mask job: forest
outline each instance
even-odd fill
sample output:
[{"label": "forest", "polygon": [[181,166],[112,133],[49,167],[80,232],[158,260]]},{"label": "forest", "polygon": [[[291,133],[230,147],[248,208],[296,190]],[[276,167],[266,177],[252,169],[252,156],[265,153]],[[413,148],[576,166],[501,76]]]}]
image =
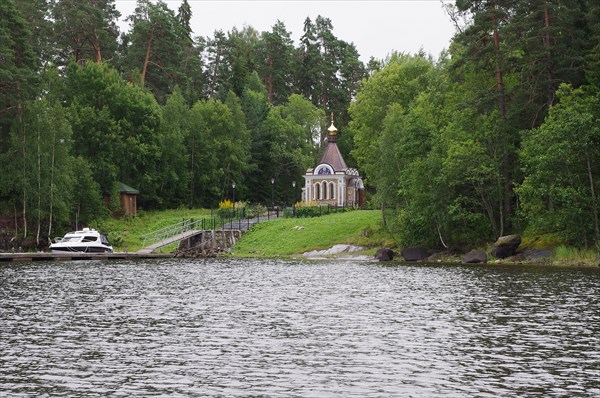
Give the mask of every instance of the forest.
[{"label": "forest", "polygon": [[[461,0],[443,5],[457,29],[449,48],[440,55],[392,53],[386,58],[362,62],[355,46],[334,35],[334,21],[326,17],[305,18],[301,39],[295,44],[284,23],[277,21],[269,31],[259,32],[251,27],[216,32],[210,37],[194,37],[189,0],[173,11],[162,1],[138,0],[127,32],[120,32],[115,0],[5,0],[0,3],[0,183],[0,218],[14,221],[14,233],[39,245],[66,229],[108,216],[116,207],[120,182],[140,190],[138,206],[144,210],[211,207],[232,196],[232,183],[236,184],[236,198],[251,202],[269,202],[273,178],[277,204],[292,204],[300,199],[291,182],[303,183],[302,174],[317,161],[332,114],[339,132],[338,144],[349,166],[359,169],[366,183],[369,207],[383,209],[382,218],[403,245],[445,246],[485,242],[513,232],[545,237],[558,243],[590,248],[600,246],[600,4],[594,0]],[[103,202],[108,193],[113,202]]]}]

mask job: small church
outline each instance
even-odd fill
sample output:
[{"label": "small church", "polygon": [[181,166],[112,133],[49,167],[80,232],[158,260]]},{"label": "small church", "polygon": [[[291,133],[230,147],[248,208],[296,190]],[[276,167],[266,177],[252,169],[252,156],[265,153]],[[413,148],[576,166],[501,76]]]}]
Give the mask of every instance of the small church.
[{"label": "small church", "polygon": [[339,207],[352,207],[356,206],[360,208],[364,207],[364,187],[363,182],[357,170],[353,168],[348,168],[340,152],[336,142],[337,138],[337,130],[334,125],[332,116],[331,125],[328,130],[327,139],[327,145],[323,154],[316,167],[308,169],[304,175],[305,185],[302,191],[302,200],[305,202],[312,202],[316,205],[327,205]]}]

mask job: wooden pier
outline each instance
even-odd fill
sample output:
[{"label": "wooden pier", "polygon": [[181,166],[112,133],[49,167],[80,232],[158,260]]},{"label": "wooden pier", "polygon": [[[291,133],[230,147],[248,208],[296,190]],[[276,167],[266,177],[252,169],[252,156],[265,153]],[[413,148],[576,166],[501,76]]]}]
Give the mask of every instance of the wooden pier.
[{"label": "wooden pier", "polygon": [[69,253],[33,252],[31,253],[0,253],[0,262],[10,262],[19,261],[23,262],[42,261],[66,261],[89,260],[128,260],[147,259],[168,258],[172,258],[173,254],[161,254],[137,252],[124,252],[102,253],[89,253],[75,252]]}]

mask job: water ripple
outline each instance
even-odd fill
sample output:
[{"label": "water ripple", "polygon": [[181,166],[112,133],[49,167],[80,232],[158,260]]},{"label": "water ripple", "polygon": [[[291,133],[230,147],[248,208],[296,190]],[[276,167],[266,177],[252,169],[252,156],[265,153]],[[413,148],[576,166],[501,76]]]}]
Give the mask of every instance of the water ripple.
[{"label": "water ripple", "polygon": [[600,395],[600,271],[593,269],[558,269],[535,267],[384,266],[371,263],[221,260],[205,261],[166,260],[146,263],[138,262],[111,263],[97,262],[12,264],[0,266],[0,370],[0,389],[5,397],[79,397],[100,396],[239,397],[256,396],[281,397],[511,397],[596,397]]}]

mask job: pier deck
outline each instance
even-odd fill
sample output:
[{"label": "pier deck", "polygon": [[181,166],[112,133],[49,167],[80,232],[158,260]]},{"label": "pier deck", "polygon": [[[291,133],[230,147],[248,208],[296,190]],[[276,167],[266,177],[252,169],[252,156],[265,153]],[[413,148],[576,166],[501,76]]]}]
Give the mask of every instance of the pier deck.
[{"label": "pier deck", "polygon": [[159,254],[151,253],[129,252],[99,253],[80,253],[82,252],[64,253],[37,252],[35,253],[0,253],[0,262],[4,262],[21,261],[25,262],[38,261],[65,261],[88,260],[126,260],[145,259],[168,258],[174,257],[172,254]]}]

